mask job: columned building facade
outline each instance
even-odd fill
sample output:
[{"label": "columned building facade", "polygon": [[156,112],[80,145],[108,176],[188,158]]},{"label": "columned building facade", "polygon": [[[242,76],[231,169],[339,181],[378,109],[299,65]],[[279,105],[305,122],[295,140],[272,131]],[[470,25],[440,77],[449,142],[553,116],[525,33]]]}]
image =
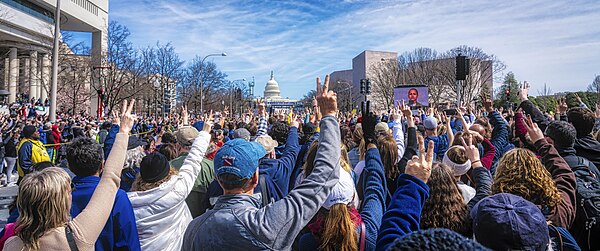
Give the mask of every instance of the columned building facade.
[{"label": "columned building facade", "polygon": [[[43,103],[49,98],[51,75],[51,53],[55,19],[54,15],[57,0],[0,0],[0,75],[0,93],[4,96],[4,102],[11,104],[18,100],[31,102],[33,100]],[[88,32],[92,33],[92,58],[96,59],[98,65],[101,65],[102,56],[107,47],[106,33],[108,25],[108,0],[61,0],[61,30],[68,31]],[[92,97],[92,107],[96,103]]]}]

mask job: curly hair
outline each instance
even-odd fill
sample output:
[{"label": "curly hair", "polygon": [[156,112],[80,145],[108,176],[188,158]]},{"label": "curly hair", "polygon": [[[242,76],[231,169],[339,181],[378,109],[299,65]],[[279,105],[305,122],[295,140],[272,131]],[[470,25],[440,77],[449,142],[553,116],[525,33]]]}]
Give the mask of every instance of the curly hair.
[{"label": "curly hair", "polygon": [[469,216],[469,212],[468,207],[465,203],[460,190],[449,167],[440,163],[434,163],[431,171],[431,175],[427,183],[430,189],[430,197],[425,201],[421,215],[421,220],[420,224],[422,229],[437,228],[446,228],[459,233],[467,237],[471,237],[471,220]]},{"label": "curly hair", "polygon": [[393,136],[389,135],[385,136],[378,137],[378,147],[382,162],[383,162],[384,170],[387,178],[391,180],[395,180],[400,173],[397,165],[396,164],[399,158],[398,153],[398,147],[396,142]]},{"label": "curly hair", "polygon": [[277,122],[273,124],[269,132],[269,134],[273,139],[277,141],[279,145],[283,145],[286,144],[288,132],[289,132],[289,128],[288,127],[285,123],[281,122]]},{"label": "curly hair", "polygon": [[537,205],[546,206],[553,208],[558,204],[561,199],[558,189],[550,174],[542,164],[536,157],[534,153],[529,150],[521,148],[516,148],[507,152],[500,160],[496,172],[492,186],[492,194],[503,193],[509,193],[520,196],[529,201]]},{"label": "curly hair", "polygon": [[103,150],[101,146],[94,140],[90,138],[84,137],[80,137],[73,140],[66,150],[66,157],[68,164],[69,169],[77,176],[88,176],[95,175],[102,166],[103,159]]}]

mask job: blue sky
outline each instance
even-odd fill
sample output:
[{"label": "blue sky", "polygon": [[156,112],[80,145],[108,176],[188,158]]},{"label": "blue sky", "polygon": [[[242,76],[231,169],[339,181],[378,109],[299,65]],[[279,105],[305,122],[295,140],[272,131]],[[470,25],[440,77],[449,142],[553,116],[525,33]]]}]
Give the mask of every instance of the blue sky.
[{"label": "blue sky", "polygon": [[[231,80],[256,77],[255,93],[261,96],[272,69],[284,97],[299,98],[314,87],[314,78],[338,70],[351,69],[351,59],[365,50],[395,51],[400,53],[420,47],[429,47],[441,52],[463,44],[482,48],[487,54],[494,54],[508,66],[506,72],[513,71],[519,81],[527,80],[532,86],[529,94],[536,95],[545,82],[554,92],[585,90],[600,71],[600,1],[549,1],[539,0],[517,1],[399,1],[392,0],[298,1],[158,0],[122,1],[110,1],[109,18],[127,26],[132,34],[130,38],[136,47],[153,46],[158,40],[162,43],[171,42],[183,60],[190,61],[196,55],[226,52],[229,56],[211,58]],[[89,41],[90,35],[78,34],[74,39]]]}]

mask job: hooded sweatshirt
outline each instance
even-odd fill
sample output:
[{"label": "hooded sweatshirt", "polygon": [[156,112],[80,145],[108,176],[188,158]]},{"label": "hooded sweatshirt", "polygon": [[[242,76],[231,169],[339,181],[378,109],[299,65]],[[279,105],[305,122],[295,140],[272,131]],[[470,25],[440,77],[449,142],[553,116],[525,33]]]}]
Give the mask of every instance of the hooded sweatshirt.
[{"label": "hooded sweatshirt", "polygon": [[142,250],[181,250],[182,246],[183,236],[188,225],[192,221],[192,217],[185,200],[188,195],[191,191],[195,181],[201,169],[201,163],[205,155],[211,136],[206,132],[202,131],[194,142],[188,156],[185,161],[178,174],[171,177],[170,180],[152,189],[145,191],[137,191],[127,193],[132,205],[135,215],[140,243]]}]

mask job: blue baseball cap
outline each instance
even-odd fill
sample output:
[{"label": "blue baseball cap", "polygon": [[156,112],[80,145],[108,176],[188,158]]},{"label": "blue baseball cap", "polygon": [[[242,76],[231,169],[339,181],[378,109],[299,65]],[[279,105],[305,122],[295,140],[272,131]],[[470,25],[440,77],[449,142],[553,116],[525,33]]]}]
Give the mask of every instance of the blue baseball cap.
[{"label": "blue baseball cap", "polygon": [[234,139],[226,142],[217,152],[214,158],[214,166],[215,176],[228,173],[236,175],[241,179],[250,178],[256,171],[258,167],[260,159],[266,155],[266,152],[263,146],[255,142],[250,142],[243,139]]},{"label": "blue baseball cap", "polygon": [[478,202],[472,209],[470,213],[473,223],[473,232],[477,241],[482,244],[495,250],[546,250],[550,239],[548,227],[545,216],[536,205],[516,195],[505,193],[500,193],[485,198]]}]

